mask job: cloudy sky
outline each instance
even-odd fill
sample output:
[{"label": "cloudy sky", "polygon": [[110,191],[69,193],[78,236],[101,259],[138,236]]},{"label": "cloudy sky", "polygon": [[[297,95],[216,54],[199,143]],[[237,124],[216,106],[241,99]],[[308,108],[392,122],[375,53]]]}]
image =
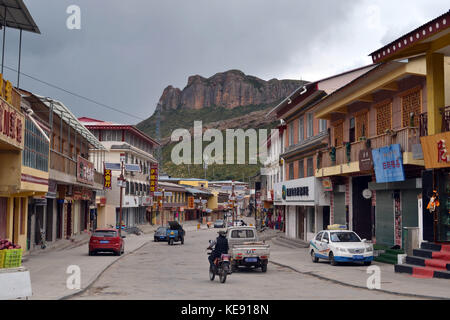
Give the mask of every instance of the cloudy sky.
[{"label": "cloudy sky", "polygon": [[[371,63],[368,54],[399,36],[444,13],[450,9],[446,0],[316,0],[134,0],[24,0],[41,31],[41,35],[23,33],[22,72],[133,115],[133,117],[109,110],[26,77],[21,77],[21,87],[39,94],[61,100],[78,116],[87,116],[122,123],[136,123],[151,116],[164,88],[169,85],[182,88],[186,85],[188,76],[198,74],[206,77],[231,69],[239,69],[248,74],[268,80],[273,78],[315,80],[352,68]],[[5,66],[17,69],[18,34],[16,30],[8,29]],[[81,30],[70,30],[66,27],[67,9],[71,4],[81,7]],[[4,76],[16,83],[17,75],[8,69]]]}]

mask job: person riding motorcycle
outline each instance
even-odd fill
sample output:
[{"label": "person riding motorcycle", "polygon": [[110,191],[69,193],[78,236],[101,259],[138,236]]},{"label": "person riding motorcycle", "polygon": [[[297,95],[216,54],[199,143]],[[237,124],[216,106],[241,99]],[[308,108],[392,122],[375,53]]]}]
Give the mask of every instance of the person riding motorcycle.
[{"label": "person riding motorcycle", "polygon": [[218,233],[219,235],[216,240],[211,242],[209,247],[206,249],[211,249],[214,247],[213,251],[211,253],[208,258],[211,267],[214,267],[214,262],[216,258],[220,258],[222,254],[228,254],[229,247],[227,238],[226,237],[226,232],[224,231],[219,231]]}]

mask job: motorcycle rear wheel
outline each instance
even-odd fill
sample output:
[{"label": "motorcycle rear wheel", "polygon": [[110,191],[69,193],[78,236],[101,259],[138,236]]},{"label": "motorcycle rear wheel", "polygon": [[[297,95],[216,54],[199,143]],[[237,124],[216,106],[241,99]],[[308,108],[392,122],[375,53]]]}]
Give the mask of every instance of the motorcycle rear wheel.
[{"label": "motorcycle rear wheel", "polygon": [[223,269],[222,269],[219,275],[220,284],[221,283],[225,283],[226,281],[227,275],[227,271]]}]

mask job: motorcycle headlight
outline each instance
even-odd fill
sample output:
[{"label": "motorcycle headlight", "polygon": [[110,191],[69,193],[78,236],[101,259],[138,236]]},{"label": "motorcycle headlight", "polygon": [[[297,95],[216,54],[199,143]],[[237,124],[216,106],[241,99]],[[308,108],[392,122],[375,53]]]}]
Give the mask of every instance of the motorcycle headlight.
[{"label": "motorcycle headlight", "polygon": [[174,232],[169,233],[172,235],[174,235]]}]

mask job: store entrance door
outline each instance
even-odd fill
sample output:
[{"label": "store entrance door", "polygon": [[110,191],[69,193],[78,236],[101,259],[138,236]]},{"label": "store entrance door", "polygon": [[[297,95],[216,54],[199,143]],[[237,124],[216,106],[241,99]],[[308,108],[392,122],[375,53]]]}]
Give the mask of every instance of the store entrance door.
[{"label": "store entrance door", "polygon": [[304,225],[305,227],[304,223],[306,212],[305,207],[301,206],[302,207],[297,207],[297,238],[302,239],[300,240],[305,240],[305,234],[304,229],[305,231]]},{"label": "store entrance door", "polygon": [[364,176],[362,177],[353,177],[352,181],[353,215],[353,230],[363,239],[372,239],[372,226],[373,224],[371,220],[372,204],[371,199],[365,199],[363,196],[363,191],[368,188],[368,183],[372,181],[370,176]]}]

